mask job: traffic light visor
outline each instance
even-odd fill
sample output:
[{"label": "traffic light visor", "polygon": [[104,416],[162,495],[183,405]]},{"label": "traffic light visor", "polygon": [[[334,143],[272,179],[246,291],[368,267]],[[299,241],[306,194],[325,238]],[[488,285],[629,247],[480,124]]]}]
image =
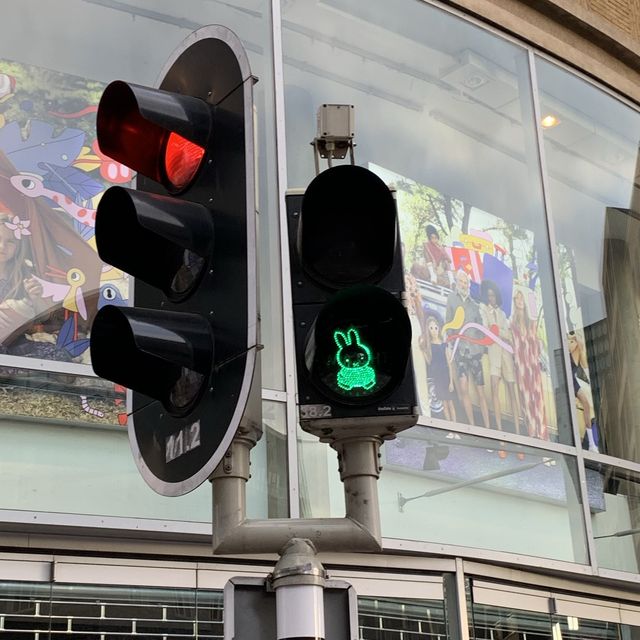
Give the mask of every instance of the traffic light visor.
[{"label": "traffic light visor", "polygon": [[213,250],[214,236],[214,226],[211,212],[203,205],[165,196],[147,193],[115,186],[106,191],[98,206],[96,217],[96,242],[98,253],[102,260],[161,290],[174,301],[186,297],[199,283],[207,266]]},{"label": "traffic light visor", "polygon": [[103,93],[98,107],[97,122],[98,143],[102,152],[121,163],[161,184],[172,193],[182,191],[192,183],[204,160],[205,152],[211,132],[212,120],[211,107],[201,99],[149,88],[120,81],[115,81],[108,85]]},{"label": "traffic light visor", "polygon": [[369,404],[390,394],[404,378],[411,348],[411,326],[406,309],[392,294],[378,287],[365,285],[348,288],[339,292],[320,311],[308,335],[305,345],[305,363],[311,379],[318,389],[330,398],[348,404]]},{"label": "traffic light visor", "polygon": [[379,177],[365,168],[352,165],[340,165],[326,170],[318,175],[308,186],[302,201],[297,241],[297,249],[302,268],[310,277],[321,285],[336,289],[360,283],[375,284],[392,268],[396,241],[396,212],[395,201],[389,189]]},{"label": "traffic light visor", "polygon": [[106,304],[96,315],[92,328],[90,349],[93,367],[97,375],[132,389],[160,401],[170,413],[179,414],[189,409],[197,400],[208,383],[213,361],[213,337],[210,325],[200,316],[193,314],[118,307]]}]

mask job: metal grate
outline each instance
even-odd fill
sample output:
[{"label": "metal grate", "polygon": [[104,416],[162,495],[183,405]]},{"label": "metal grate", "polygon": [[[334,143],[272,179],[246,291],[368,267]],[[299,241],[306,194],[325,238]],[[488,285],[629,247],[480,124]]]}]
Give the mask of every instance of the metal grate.
[{"label": "metal grate", "polygon": [[359,636],[361,640],[447,640],[447,628],[444,610],[444,605],[443,601],[386,599],[358,598]]},{"label": "metal grate", "polygon": [[[23,640],[51,640],[61,638],[91,640],[121,640],[127,638],[138,640],[170,640],[174,639],[205,640],[223,638],[223,591],[70,585],[16,582],[0,584],[0,638]],[[359,598],[359,636],[361,640],[447,640],[444,604],[438,601]]]},{"label": "metal grate", "polygon": [[223,600],[221,591],[213,591],[170,589],[118,588],[69,585],[28,585],[24,583],[6,583],[0,586],[0,635],[7,638],[45,640],[59,638],[109,640],[132,638],[139,640],[167,640],[180,638],[217,639],[223,638]]}]

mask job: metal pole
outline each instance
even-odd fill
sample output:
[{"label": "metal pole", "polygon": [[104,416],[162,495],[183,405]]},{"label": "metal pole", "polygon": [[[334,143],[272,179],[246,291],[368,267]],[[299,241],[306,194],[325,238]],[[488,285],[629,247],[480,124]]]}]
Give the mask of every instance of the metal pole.
[{"label": "metal pole", "polygon": [[270,581],[276,595],[276,612],[277,640],[325,640],[324,609],[324,592],[326,573],[317,556],[315,547],[309,539],[293,538],[281,549],[279,561],[275,565]]},{"label": "metal pole", "polygon": [[380,460],[380,447],[382,440],[376,436],[360,437],[336,440],[330,444],[337,451],[338,455],[340,477],[344,486],[346,516],[361,524],[376,540],[381,540],[381,529],[377,482],[381,471]]},{"label": "metal pole", "polygon": [[380,469],[380,438],[373,436],[354,436],[332,441],[331,446],[338,452],[339,466],[345,493],[346,514],[344,518],[246,520],[246,483],[249,478],[249,452],[259,437],[259,433],[251,429],[244,429],[238,433],[225,457],[212,476],[213,494],[213,551],[219,554],[278,553],[291,538],[307,538],[320,550],[341,552],[375,552],[381,550],[381,533],[377,486]]}]

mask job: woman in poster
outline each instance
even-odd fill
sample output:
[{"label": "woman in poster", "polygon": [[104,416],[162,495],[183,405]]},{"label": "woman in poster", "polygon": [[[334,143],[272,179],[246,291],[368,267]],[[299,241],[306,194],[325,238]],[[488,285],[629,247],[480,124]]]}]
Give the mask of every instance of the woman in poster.
[{"label": "woman in poster", "polygon": [[599,451],[594,435],[595,420],[592,409],[591,401],[587,392],[580,384],[579,378],[589,384],[587,372],[588,368],[586,349],[584,343],[574,330],[568,333],[568,345],[570,356],[570,360],[573,383],[574,393],[582,408],[584,423],[580,425],[580,434],[583,438],[586,430],[588,450],[595,452]]},{"label": "woman in poster", "polygon": [[0,200],[0,342],[4,340],[7,334],[11,332],[13,327],[21,325],[34,318],[38,311],[42,310],[41,300],[42,292],[42,286],[33,276],[29,266],[31,263],[28,245],[28,229],[22,227],[15,222],[15,218],[4,204]]},{"label": "woman in poster", "polygon": [[423,333],[422,344],[427,364],[428,378],[432,381],[436,397],[443,403],[445,420],[457,422],[454,400],[453,367],[451,349],[442,339],[443,320],[440,314],[432,309],[424,308],[425,326]]},{"label": "woman in poster", "polygon": [[[488,354],[491,382],[491,391],[493,406],[497,429],[502,431],[502,410],[500,396],[500,382],[504,381],[510,399],[516,433],[520,434],[520,405],[519,396],[515,388],[515,376],[513,355],[502,346],[494,342],[488,346]],[[483,280],[481,284],[481,298],[480,311],[484,325],[510,346],[513,341],[512,334],[506,314],[501,307],[502,301],[500,290],[496,283],[490,280]]]},{"label": "woman in poster", "polygon": [[521,288],[517,287],[514,289],[513,308],[510,326],[513,338],[516,379],[522,400],[522,406],[529,436],[548,441],[548,431],[546,423],[545,409],[540,360],[540,343],[535,320],[530,317],[526,298]]}]

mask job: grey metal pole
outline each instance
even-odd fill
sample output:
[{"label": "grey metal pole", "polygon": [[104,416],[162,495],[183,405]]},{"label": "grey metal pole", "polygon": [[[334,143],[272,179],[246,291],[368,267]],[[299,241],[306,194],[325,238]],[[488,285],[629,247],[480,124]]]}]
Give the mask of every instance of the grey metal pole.
[{"label": "grey metal pole", "polygon": [[291,538],[308,538],[319,550],[342,552],[375,552],[381,550],[381,533],[377,486],[380,469],[379,449],[382,440],[375,436],[354,436],[333,441],[331,445],[338,453],[339,467],[344,487],[346,510],[345,518],[246,520],[246,483],[249,478],[249,452],[261,434],[255,430],[248,428],[239,431],[221,464],[216,469],[211,479],[213,487],[213,551],[219,554],[278,553]]},{"label": "grey metal pole", "polygon": [[270,581],[276,595],[276,640],[325,640],[324,609],[324,590],[326,579],[326,572],[317,557],[315,546],[309,539],[293,538],[281,549],[279,561],[275,565]]},{"label": "grey metal pole", "polygon": [[377,540],[381,540],[381,528],[377,481],[381,472],[380,459],[380,446],[383,440],[376,436],[358,436],[332,441],[331,446],[338,452],[339,469],[340,475],[344,488],[346,515],[357,522]]}]

